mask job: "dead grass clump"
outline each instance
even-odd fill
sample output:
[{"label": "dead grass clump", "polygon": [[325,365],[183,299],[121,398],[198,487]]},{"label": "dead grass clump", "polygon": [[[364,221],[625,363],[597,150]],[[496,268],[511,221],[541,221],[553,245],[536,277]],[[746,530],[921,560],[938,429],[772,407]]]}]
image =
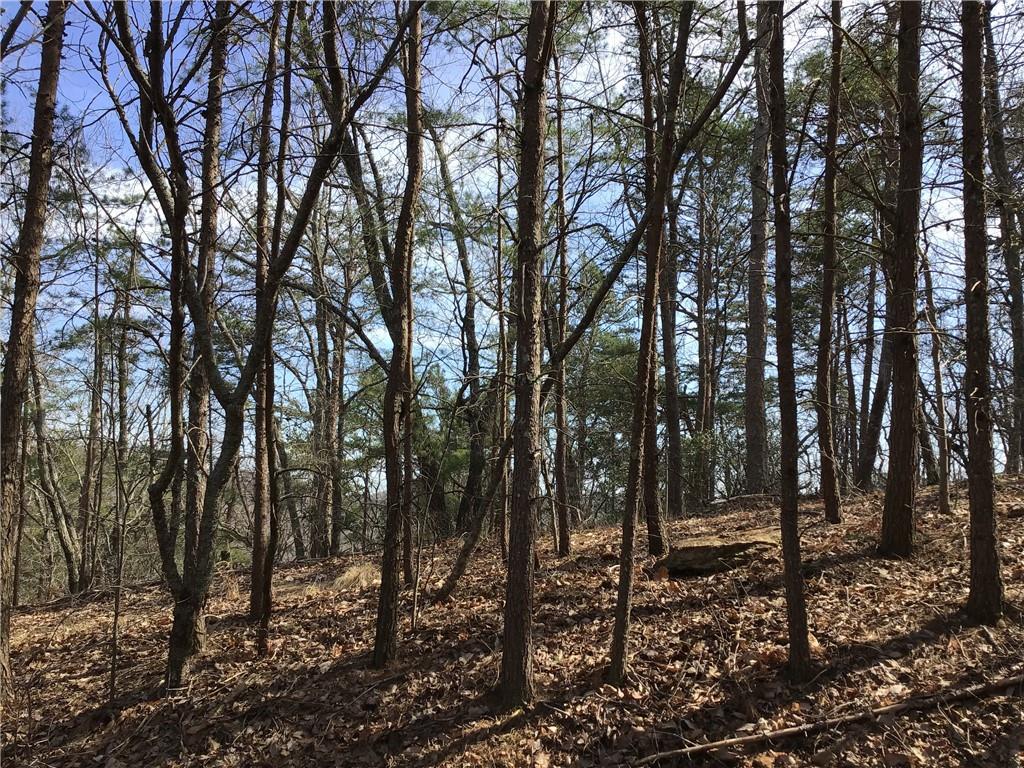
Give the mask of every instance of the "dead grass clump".
[{"label": "dead grass clump", "polygon": [[364,563],[351,566],[332,582],[332,589],[336,591],[346,591],[379,585],[380,579],[379,569],[371,564]]}]

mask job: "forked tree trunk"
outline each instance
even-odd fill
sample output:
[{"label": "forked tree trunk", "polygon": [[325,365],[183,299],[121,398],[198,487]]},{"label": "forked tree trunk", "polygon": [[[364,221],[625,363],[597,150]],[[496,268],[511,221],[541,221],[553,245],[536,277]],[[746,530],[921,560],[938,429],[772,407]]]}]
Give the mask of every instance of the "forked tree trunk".
[{"label": "forked tree trunk", "polygon": [[408,410],[411,406],[412,391],[411,338],[411,269],[415,214],[422,172],[422,138],[420,92],[420,18],[418,12],[410,22],[405,48],[405,84],[407,177],[396,231],[391,270],[390,310],[382,303],[393,345],[384,399],[384,440],[386,495],[386,510],[380,585],[372,663],[379,668],[391,664],[397,653],[400,550],[404,515],[402,483],[407,462],[402,445],[403,405]]},{"label": "forked tree trunk", "polygon": [[983,4],[965,2],[961,7],[963,67],[962,72],[964,232],[967,328],[966,366],[964,387],[967,397],[968,445],[969,454],[968,481],[970,512],[970,588],[966,606],[968,614],[977,621],[993,625],[1001,617],[1003,596],[994,505],[992,426],[990,383],[990,340],[988,314],[988,267],[986,233],[983,92]]}]

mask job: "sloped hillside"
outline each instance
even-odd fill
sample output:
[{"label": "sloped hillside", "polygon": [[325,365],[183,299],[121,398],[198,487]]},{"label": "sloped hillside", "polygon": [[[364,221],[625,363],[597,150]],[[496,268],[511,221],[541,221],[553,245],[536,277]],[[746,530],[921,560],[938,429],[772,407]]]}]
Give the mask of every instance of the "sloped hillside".
[{"label": "sloped hillside", "polygon": [[[117,699],[109,705],[109,635],[113,605],[109,595],[22,609],[14,619],[15,665],[21,691],[18,708],[4,714],[4,765],[92,766],[477,765],[591,766],[633,764],[658,752],[807,723],[946,690],[955,691],[1024,672],[1024,632],[1019,613],[1024,575],[1024,482],[1002,480],[999,499],[1004,575],[1011,615],[994,629],[965,626],[957,612],[966,594],[966,501],[960,488],[952,518],[937,516],[927,493],[923,498],[918,556],[910,562],[881,561],[873,554],[881,499],[869,496],[846,504],[843,524],[826,527],[814,502],[807,502],[802,525],[813,642],[820,669],[812,683],[793,687],[780,674],[785,658],[779,555],[771,549],[731,571],[683,580],[658,579],[649,567],[639,576],[634,607],[633,682],[622,690],[603,684],[617,574],[617,528],[577,532],[572,557],[559,561],[546,540],[541,544],[535,634],[540,699],[530,710],[495,714],[489,696],[500,664],[502,566],[490,543],[472,567],[454,600],[441,606],[423,602],[411,630],[412,593],[406,594],[401,662],[386,672],[368,670],[375,600],[371,559],[358,556],[279,569],[273,657],[254,659],[254,629],[245,621],[246,592],[242,574],[220,573],[209,609],[209,641],[189,690],[172,699],[155,699],[170,616],[167,595],[155,586],[125,594]],[[686,760],[665,758],[660,764],[771,766],[1005,766],[1016,764],[1024,739],[1021,688],[1010,686],[999,692],[744,748],[718,748]],[[720,505],[713,516],[671,523],[673,539],[771,526],[777,513],[769,503],[739,501]],[[424,553],[425,584],[437,584],[451,560],[447,552]]]}]

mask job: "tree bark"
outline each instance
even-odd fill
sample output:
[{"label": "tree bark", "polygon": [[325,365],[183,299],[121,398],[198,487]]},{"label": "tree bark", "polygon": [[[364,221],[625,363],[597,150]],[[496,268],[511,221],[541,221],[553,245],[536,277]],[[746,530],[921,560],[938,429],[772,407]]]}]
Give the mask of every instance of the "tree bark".
[{"label": "tree bark", "polygon": [[[266,570],[271,513],[275,500],[271,492],[271,447],[273,420],[273,354],[269,338],[263,366],[256,376],[254,392],[255,409],[254,420],[254,447],[255,479],[253,514],[253,540],[251,570],[249,615],[251,620],[260,620],[268,611],[269,606],[266,602],[268,574]],[[257,312],[266,311],[266,277],[271,258],[270,248],[269,179],[271,171],[271,137],[276,78],[281,7],[275,6],[271,17],[264,90],[259,129],[255,234],[256,262],[255,291]]]},{"label": "tree bark", "polygon": [[1001,101],[999,66],[991,23],[991,5],[987,3],[984,18],[984,30],[986,51],[985,70],[985,106],[989,161],[992,169],[993,183],[1000,220],[1000,243],[1007,274],[1012,352],[1012,422],[1008,443],[1006,471],[1012,473],[1020,472],[1024,434],[1024,283],[1022,279],[1020,245],[1021,239],[1018,221],[1020,215],[1006,153],[1005,118]]},{"label": "tree bark", "polygon": [[792,284],[792,262],[789,181],[789,162],[786,152],[786,107],[784,66],[783,2],[771,2],[769,6],[771,36],[769,46],[769,98],[771,122],[771,145],[773,192],[776,239],[776,327],[781,429],[780,493],[781,499],[781,534],[789,643],[788,669],[793,679],[804,680],[810,675],[811,667],[806,602],[802,572],[798,520],[798,457],[799,445],[794,358],[794,330]]},{"label": "tree bark", "polygon": [[[569,434],[568,430],[565,363],[563,359],[557,366],[555,372],[555,427],[556,437],[554,463],[555,503],[557,522],[557,554],[563,558],[571,553],[569,486]],[[568,272],[565,197],[565,169],[561,71],[556,51],[553,55],[556,91],[557,187],[557,220],[558,299],[557,332],[559,347],[565,342],[568,323]]]},{"label": "tree bark", "polygon": [[40,73],[35,101],[25,207],[14,260],[15,283],[9,333],[0,386],[0,709],[12,696],[13,675],[10,662],[10,610],[13,600],[13,564],[17,522],[22,501],[18,498],[19,456],[24,408],[28,393],[29,360],[33,339],[35,308],[40,286],[40,259],[44,241],[49,185],[53,162],[53,128],[67,5],[64,0],[49,0],[45,17],[40,60]]},{"label": "tree bark", "polygon": [[540,385],[542,338],[542,230],[544,215],[544,147],[547,121],[545,79],[554,44],[555,11],[550,0],[543,0],[530,5],[522,86],[520,163],[517,196],[517,255],[514,304],[515,318],[515,352],[513,446],[515,459],[512,475],[507,577],[505,599],[502,661],[499,686],[502,703],[510,709],[530,702],[534,697],[532,626],[536,524],[534,502],[538,481],[540,445]]},{"label": "tree bark", "polygon": [[[629,460],[625,489],[618,585],[608,678],[613,685],[624,684],[628,668],[628,644],[631,616],[635,523],[642,499],[646,424],[654,415],[648,413],[652,369],[656,361],[656,321],[666,204],[675,169],[675,132],[677,111],[685,69],[693,5],[685,2],[680,8],[674,52],[669,76],[656,160],[652,151],[644,168],[649,175],[653,170],[656,178],[646,186],[650,194],[646,207],[648,214],[644,236],[646,264],[640,335],[631,422]],[[638,2],[633,4],[640,40],[640,61],[650,60],[652,49],[645,5]],[[652,100],[645,98],[644,131],[655,129],[654,110],[645,105]]]},{"label": "tree bark", "polygon": [[922,253],[922,267],[924,274],[926,305],[926,318],[928,322],[931,338],[931,358],[933,370],[936,425],[936,435],[938,446],[937,468],[938,478],[938,507],[941,514],[950,514],[949,473],[950,468],[949,447],[949,437],[946,422],[947,418],[942,360],[941,338],[937,324],[937,314],[933,288],[932,273],[926,257]]},{"label": "tree bark", "polygon": [[836,464],[836,451],[831,404],[834,385],[830,355],[832,343],[832,328],[835,305],[837,258],[836,229],[837,225],[836,192],[838,127],[842,81],[842,44],[843,38],[841,1],[833,0],[831,8],[832,42],[825,153],[823,213],[824,217],[823,274],[816,370],[815,405],[816,409],[820,463],[820,482],[826,522],[840,522],[841,515]]},{"label": "tree bark", "polygon": [[901,3],[900,7],[897,87],[900,100],[899,119],[899,177],[893,250],[890,273],[893,288],[891,300],[892,392],[890,419],[888,471],[879,548],[881,554],[894,557],[909,557],[913,551],[914,541],[917,462],[916,433],[918,358],[916,330],[916,291],[919,259],[918,252],[923,143],[923,130],[920,103],[920,46],[922,9],[920,3]]},{"label": "tree bark", "polygon": [[968,615],[978,622],[996,624],[1002,613],[1003,594],[994,506],[994,479],[990,382],[990,339],[988,313],[988,267],[986,233],[983,91],[983,4],[974,2],[961,5],[962,49],[963,178],[967,342],[964,390],[967,398],[968,448],[968,486],[970,513],[970,586],[966,607]]},{"label": "tree bark", "polygon": [[386,513],[380,584],[372,662],[374,667],[383,668],[395,659],[397,653],[400,550],[403,524],[403,488],[404,464],[402,446],[403,417],[403,410],[411,407],[412,388],[411,371],[411,269],[415,216],[422,173],[422,136],[420,90],[420,20],[418,12],[411,21],[405,46],[405,84],[407,177],[395,237],[391,269],[391,305],[385,316],[393,344],[384,399],[384,440],[386,495]]},{"label": "tree bark", "polygon": [[750,174],[752,208],[751,216],[750,255],[747,270],[747,308],[744,407],[746,474],[746,490],[748,494],[766,493],[771,485],[768,475],[767,455],[768,451],[766,409],[764,386],[767,343],[766,263],[767,259],[768,185],[768,146],[770,129],[767,97],[768,83],[767,56],[769,20],[766,3],[759,2],[757,8],[757,43],[754,54],[754,79],[757,109],[752,135]]}]

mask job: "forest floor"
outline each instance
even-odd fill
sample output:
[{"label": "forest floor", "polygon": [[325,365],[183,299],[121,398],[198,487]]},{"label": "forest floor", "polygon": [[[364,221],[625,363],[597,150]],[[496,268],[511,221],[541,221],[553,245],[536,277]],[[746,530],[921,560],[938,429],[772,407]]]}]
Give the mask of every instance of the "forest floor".
[{"label": "forest floor", "polygon": [[[771,551],[729,572],[677,581],[655,579],[645,558],[634,592],[631,685],[620,690],[603,683],[617,584],[618,527],[576,531],[571,558],[557,559],[548,540],[541,542],[536,589],[535,643],[538,701],[527,710],[497,714],[490,696],[499,671],[503,567],[489,541],[450,603],[422,606],[414,632],[404,619],[399,661],[388,671],[369,670],[376,592],[365,580],[337,577],[373,560],[359,555],[281,567],[277,574],[272,658],[254,659],[254,630],[246,620],[246,583],[239,573],[220,573],[210,602],[208,642],[188,690],[173,698],[156,698],[170,621],[169,596],[158,587],[136,588],[125,594],[117,700],[109,704],[109,637],[113,609],[109,594],[21,609],[13,618],[13,643],[19,698],[4,722],[4,766],[435,766],[559,766],[628,765],[659,751],[775,729],[1019,674],[1024,670],[1024,628],[1018,608],[1024,599],[1024,478],[999,479],[1000,535],[1009,615],[995,628],[969,626],[959,612],[967,590],[967,505],[963,486],[955,489],[953,516],[939,517],[931,489],[921,494],[918,553],[911,561],[881,560],[874,553],[882,498],[874,494],[846,502],[844,523],[826,526],[818,502],[802,503],[803,551],[817,672],[812,682],[795,686],[785,680],[785,614],[778,552]],[[864,722],[747,749],[720,749],[674,764],[752,766],[1015,766],[1024,758],[1024,699],[1019,685],[988,697]],[[770,502],[719,503],[711,515],[669,523],[673,539],[774,525],[778,511]],[[437,584],[452,558],[440,548],[424,556],[425,583]],[[407,618],[413,597],[407,592],[403,609]]]}]

